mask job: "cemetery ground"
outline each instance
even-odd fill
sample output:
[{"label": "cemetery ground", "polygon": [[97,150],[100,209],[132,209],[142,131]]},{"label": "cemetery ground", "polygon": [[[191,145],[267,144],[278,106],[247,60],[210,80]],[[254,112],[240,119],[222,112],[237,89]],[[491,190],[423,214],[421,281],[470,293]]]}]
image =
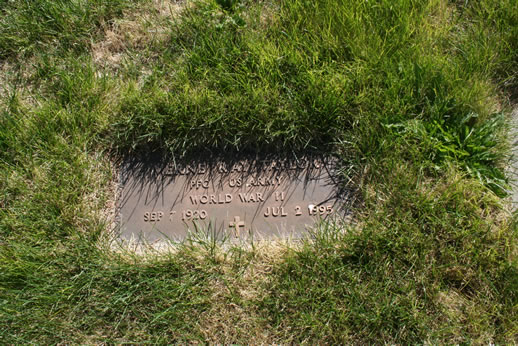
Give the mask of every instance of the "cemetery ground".
[{"label": "cemetery ground", "polygon": [[[518,3],[514,0],[447,1],[443,0],[366,1],[362,0],[211,0],[180,2],[153,0],[62,0],[0,1],[0,344],[167,342],[271,343],[423,343],[510,344],[518,342],[518,278],[516,213],[512,213],[508,196],[510,177],[505,173],[511,159],[510,116],[518,91]],[[334,154],[344,164],[343,177],[359,196],[352,223],[342,228],[324,224],[311,231],[305,241],[241,245],[194,238],[167,251],[139,253],[114,247],[111,231],[116,158],[162,152],[173,158],[199,153],[278,152],[295,155],[309,151]]]}]

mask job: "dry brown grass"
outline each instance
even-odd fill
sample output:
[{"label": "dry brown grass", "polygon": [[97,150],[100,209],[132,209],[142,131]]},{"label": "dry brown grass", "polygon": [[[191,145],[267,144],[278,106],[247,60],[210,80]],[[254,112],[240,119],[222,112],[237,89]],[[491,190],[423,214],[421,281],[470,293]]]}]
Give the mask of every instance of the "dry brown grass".
[{"label": "dry brown grass", "polygon": [[[456,290],[451,289],[447,291],[443,291],[438,294],[437,301],[443,313],[442,316],[442,324],[450,326],[464,326],[461,328],[452,328],[450,332],[450,343],[455,344],[462,343],[465,339],[465,333],[468,332],[473,335],[477,335],[477,330],[482,330],[487,331],[492,329],[487,326],[482,327],[481,329],[479,325],[474,325],[470,324],[470,321],[481,321],[479,316],[484,314],[484,309],[471,300],[467,299],[466,295],[460,294]],[[495,335],[489,335],[487,332],[480,335],[472,341],[476,344],[482,345],[486,344],[487,340],[493,340]],[[492,321],[484,321],[489,325]]]},{"label": "dry brown grass", "polygon": [[110,25],[105,25],[103,29],[104,33],[104,38],[100,41],[94,42],[91,47],[92,57],[95,63],[100,66],[116,69],[120,67],[124,59],[131,50],[143,50],[154,42],[162,42],[168,38],[168,27],[172,25],[172,21],[180,14],[188,2],[186,1],[162,0],[152,0],[147,4],[141,5],[138,10],[126,11],[123,16]]},{"label": "dry brown grass", "polygon": [[232,257],[224,256],[228,259],[220,263],[221,275],[214,279],[210,286],[212,286],[212,306],[200,316],[200,329],[206,341],[217,343],[230,343],[245,339],[249,344],[271,344],[279,341],[279,336],[275,334],[269,324],[260,313],[255,302],[267,294],[265,290],[273,268],[284,256],[286,252],[298,245],[284,241],[257,244],[255,248],[247,253],[251,258],[245,266],[236,264]]},{"label": "dry brown grass", "polygon": [[34,97],[36,85],[32,82],[35,71],[36,58],[32,57],[23,59],[24,63],[21,64],[18,57],[11,60],[0,61],[0,95],[13,95],[15,94],[20,105],[28,109],[34,109],[41,105],[39,101]]}]

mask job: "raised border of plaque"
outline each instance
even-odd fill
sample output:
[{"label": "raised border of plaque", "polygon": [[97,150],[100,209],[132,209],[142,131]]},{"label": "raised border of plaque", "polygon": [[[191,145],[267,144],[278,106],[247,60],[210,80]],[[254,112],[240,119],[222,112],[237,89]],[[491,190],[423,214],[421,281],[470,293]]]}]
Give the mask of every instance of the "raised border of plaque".
[{"label": "raised border of plaque", "polygon": [[337,160],[331,157],[313,156],[304,156],[299,158],[259,157],[220,158],[173,161],[150,160],[146,161],[125,161],[120,168],[121,191],[117,203],[118,234],[122,240],[151,243],[161,241],[180,242],[192,235],[200,235],[243,240],[285,238],[299,238],[320,222],[343,222],[349,214],[345,202],[351,195],[342,187]]}]

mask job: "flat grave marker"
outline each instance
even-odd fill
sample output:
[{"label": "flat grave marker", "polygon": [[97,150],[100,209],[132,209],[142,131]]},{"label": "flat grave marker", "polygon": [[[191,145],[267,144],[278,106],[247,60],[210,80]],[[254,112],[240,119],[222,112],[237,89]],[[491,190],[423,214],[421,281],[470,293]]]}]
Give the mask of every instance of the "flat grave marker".
[{"label": "flat grave marker", "polygon": [[344,217],[343,198],[335,160],[321,157],[304,157],[296,160],[247,158],[237,160],[219,159],[161,163],[125,163],[121,169],[121,193],[118,203],[119,230],[121,238],[153,242],[159,240],[183,241],[192,232],[209,232],[218,237],[268,239],[279,237],[300,237],[306,230],[322,220],[340,220]]}]

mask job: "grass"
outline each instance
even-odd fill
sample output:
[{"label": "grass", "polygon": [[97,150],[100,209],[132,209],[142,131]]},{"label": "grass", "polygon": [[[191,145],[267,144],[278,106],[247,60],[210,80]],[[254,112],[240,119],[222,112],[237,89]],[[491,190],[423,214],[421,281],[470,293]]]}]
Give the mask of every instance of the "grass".
[{"label": "grass", "polygon": [[[328,0],[310,1],[197,1],[182,3],[155,0],[81,1],[38,1],[24,2],[0,1],[0,326],[0,343],[202,342],[227,343],[517,343],[518,330],[518,279],[516,215],[508,211],[506,165],[509,158],[508,119],[518,88],[518,5],[512,0],[467,2],[438,0],[377,2]],[[113,201],[112,184],[113,160],[121,156],[164,152],[173,157],[220,152],[327,152],[339,155],[360,194],[362,206],[355,212],[355,222],[343,230],[324,225],[299,244],[255,244],[248,248],[195,239],[163,253],[140,255],[125,250],[113,251],[109,241],[106,213]]]}]

